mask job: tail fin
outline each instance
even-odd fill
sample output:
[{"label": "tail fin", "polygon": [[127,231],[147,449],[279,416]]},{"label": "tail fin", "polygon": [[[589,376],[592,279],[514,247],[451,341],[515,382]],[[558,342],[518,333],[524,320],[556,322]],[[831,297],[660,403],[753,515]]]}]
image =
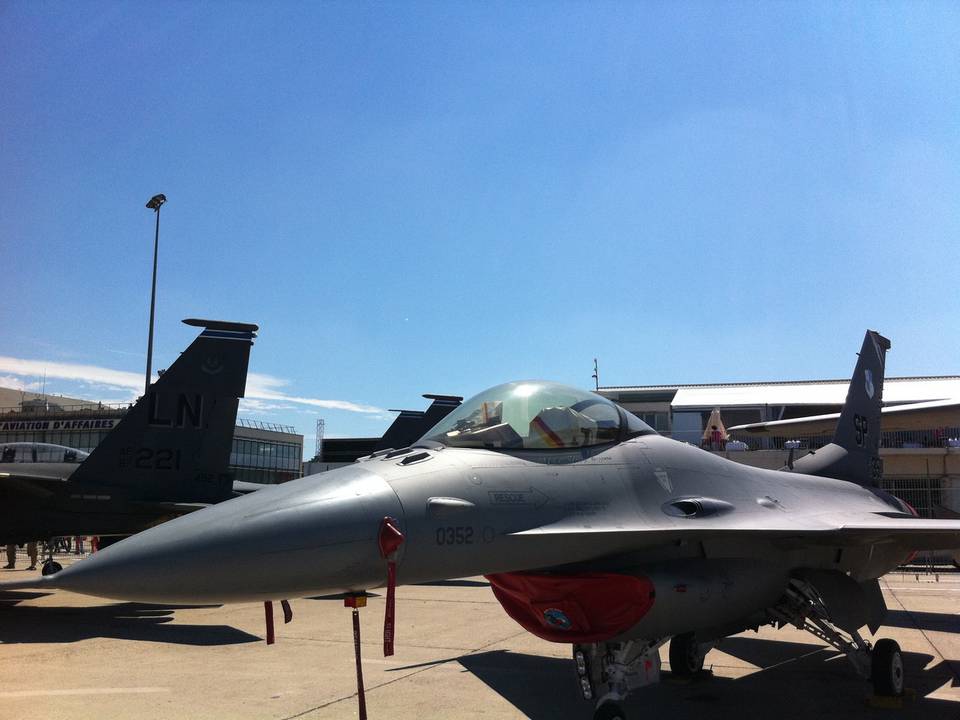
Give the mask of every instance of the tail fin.
[{"label": "tail fin", "polygon": [[422,396],[433,401],[426,411],[399,410],[400,413],[375,446],[375,451],[384,449],[408,447],[423,436],[430,429],[454,409],[460,405],[463,400],[462,396],[426,394]]},{"label": "tail fin", "polygon": [[258,326],[252,324],[188,319],[183,323],[205,329],[137,402],[72,475],[71,482],[125,489],[130,499],[148,501],[215,502],[231,497],[231,478],[228,468],[239,400],[244,395],[250,350]]},{"label": "tail fin", "polygon": [[878,485],[882,474],[882,462],[879,456],[881,413],[886,353],[891,347],[890,341],[875,331],[867,330],[832,443],[794,462],[793,471],[803,473],[846,480],[863,485]]}]

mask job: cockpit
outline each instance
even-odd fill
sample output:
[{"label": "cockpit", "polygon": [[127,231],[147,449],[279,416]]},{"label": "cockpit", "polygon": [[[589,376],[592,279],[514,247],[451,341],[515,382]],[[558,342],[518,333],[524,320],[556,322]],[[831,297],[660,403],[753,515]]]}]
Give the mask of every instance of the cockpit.
[{"label": "cockpit", "polygon": [[88,457],[88,453],[74,448],[54,444],[42,443],[16,442],[12,443],[0,444],[0,463],[79,463]]},{"label": "cockpit", "polygon": [[607,444],[644,434],[657,434],[648,425],[602,396],[556,383],[543,381],[522,381],[508,383],[491,388],[468,400],[447,416],[423,437],[421,441],[434,441],[448,446],[519,450],[528,449],[544,450],[582,448]]}]

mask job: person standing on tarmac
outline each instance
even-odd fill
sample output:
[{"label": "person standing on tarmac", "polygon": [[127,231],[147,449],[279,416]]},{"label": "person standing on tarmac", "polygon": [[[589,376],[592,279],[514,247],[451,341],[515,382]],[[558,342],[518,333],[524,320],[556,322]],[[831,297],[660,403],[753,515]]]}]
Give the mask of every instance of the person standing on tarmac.
[{"label": "person standing on tarmac", "polygon": [[[27,553],[30,559],[31,565],[26,569],[35,571],[38,557],[38,548],[37,541],[27,542]],[[6,550],[8,563],[3,569],[14,569],[15,564],[17,545],[12,543],[7,545]]]}]

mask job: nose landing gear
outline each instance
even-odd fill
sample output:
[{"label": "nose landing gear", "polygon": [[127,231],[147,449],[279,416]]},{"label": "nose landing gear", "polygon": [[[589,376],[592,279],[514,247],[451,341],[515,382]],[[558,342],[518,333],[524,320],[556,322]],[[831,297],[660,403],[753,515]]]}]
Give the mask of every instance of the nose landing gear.
[{"label": "nose landing gear", "polygon": [[659,648],[666,640],[658,640],[653,642],[636,640],[619,643],[603,643],[577,644],[573,646],[573,656],[579,690],[584,699],[596,702],[593,720],[627,720],[621,703],[629,693],[639,688],[660,682],[660,665]]}]

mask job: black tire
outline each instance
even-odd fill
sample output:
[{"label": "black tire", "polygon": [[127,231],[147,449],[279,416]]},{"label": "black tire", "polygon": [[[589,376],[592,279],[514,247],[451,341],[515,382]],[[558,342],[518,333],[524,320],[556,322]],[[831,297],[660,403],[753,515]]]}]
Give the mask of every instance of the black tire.
[{"label": "black tire", "polygon": [[626,720],[626,715],[621,706],[616,703],[607,701],[603,703],[594,713],[593,720]]},{"label": "black tire", "polygon": [[702,671],[704,658],[700,651],[700,647],[693,633],[686,633],[672,637],[670,642],[669,651],[669,659],[673,675],[680,677],[691,677]]},{"label": "black tire", "polygon": [[891,639],[880,639],[871,652],[871,677],[874,693],[879,696],[896,697],[903,695],[904,685],[904,671],[900,647],[897,642]]},{"label": "black tire", "polygon": [[46,576],[54,574],[62,570],[62,565],[56,561],[50,560],[43,563],[41,570],[42,576]]}]

